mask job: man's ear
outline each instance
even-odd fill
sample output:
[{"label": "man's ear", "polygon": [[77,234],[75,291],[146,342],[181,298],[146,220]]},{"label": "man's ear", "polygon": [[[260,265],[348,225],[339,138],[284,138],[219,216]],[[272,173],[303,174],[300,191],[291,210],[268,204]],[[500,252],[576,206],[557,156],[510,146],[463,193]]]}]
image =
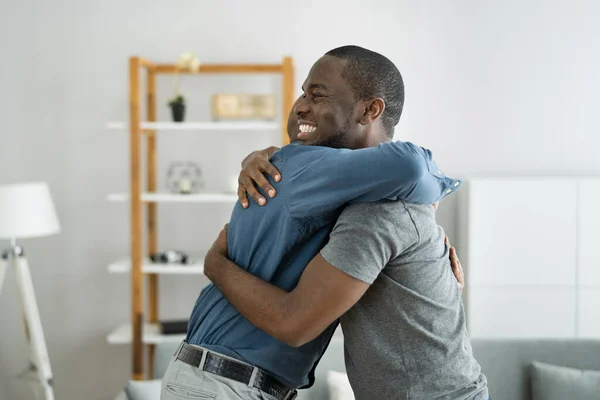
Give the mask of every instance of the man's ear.
[{"label": "man's ear", "polygon": [[365,101],[364,106],[364,111],[360,121],[361,125],[366,125],[372,123],[376,120],[383,114],[385,107],[385,102],[380,98],[376,98]]}]

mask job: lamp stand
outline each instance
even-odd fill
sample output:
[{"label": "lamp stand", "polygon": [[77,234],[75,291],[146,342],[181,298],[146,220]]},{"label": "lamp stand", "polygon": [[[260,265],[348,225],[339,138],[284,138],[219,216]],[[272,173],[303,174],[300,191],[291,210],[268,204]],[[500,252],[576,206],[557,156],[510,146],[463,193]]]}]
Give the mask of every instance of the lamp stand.
[{"label": "lamp stand", "polygon": [[2,288],[8,267],[11,263],[14,268],[15,274],[19,289],[26,337],[30,349],[29,362],[30,360],[29,372],[35,375],[39,385],[37,392],[41,389],[44,400],[54,400],[53,387],[53,377],[39,312],[36,301],[34,289],[28,262],[25,256],[22,248],[16,245],[16,241],[12,239],[10,248],[3,252],[0,262],[0,292]]}]

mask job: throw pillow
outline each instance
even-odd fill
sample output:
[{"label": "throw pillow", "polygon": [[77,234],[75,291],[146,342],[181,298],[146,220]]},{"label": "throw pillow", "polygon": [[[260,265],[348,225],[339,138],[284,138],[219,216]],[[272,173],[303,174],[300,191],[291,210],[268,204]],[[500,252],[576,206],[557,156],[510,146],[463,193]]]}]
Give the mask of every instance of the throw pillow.
[{"label": "throw pillow", "polygon": [[331,370],[327,372],[327,382],[330,396],[330,400],[355,400],[354,394],[349,381],[346,373]]},{"label": "throw pillow", "polygon": [[132,380],[128,382],[125,388],[125,392],[128,400],[160,400],[161,390],[161,379],[154,379],[156,380],[140,381],[134,381]]},{"label": "throw pillow", "polygon": [[552,365],[534,361],[532,364],[532,396],[533,400],[597,400],[600,395],[600,371],[584,370]]}]

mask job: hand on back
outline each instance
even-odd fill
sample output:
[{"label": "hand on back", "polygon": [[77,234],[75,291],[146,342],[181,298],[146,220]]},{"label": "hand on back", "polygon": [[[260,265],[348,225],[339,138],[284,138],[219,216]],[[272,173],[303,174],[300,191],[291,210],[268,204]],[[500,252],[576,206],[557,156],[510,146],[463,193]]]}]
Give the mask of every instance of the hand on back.
[{"label": "hand on back", "polygon": [[281,179],[281,174],[277,169],[269,160],[270,156],[280,148],[272,146],[267,149],[256,151],[247,156],[242,162],[242,168],[238,180],[238,190],[237,192],[239,200],[244,208],[249,207],[249,200],[248,195],[262,206],[266,204],[267,200],[258,190],[259,187],[271,198],[275,197],[276,191],[264,175],[266,173],[278,183]]},{"label": "hand on back", "polygon": [[456,279],[461,292],[462,293],[464,286],[464,272],[460,261],[457,255],[456,250],[453,246],[450,245],[448,237],[446,235],[445,240],[446,245],[450,247],[449,255],[452,271]]}]

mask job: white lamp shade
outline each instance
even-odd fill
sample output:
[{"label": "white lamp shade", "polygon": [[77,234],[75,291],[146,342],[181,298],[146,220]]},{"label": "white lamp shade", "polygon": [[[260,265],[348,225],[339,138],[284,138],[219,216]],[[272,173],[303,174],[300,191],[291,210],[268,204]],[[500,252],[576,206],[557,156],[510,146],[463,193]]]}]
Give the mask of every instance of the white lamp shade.
[{"label": "white lamp shade", "polygon": [[0,239],[25,238],[45,236],[54,234],[60,232],[60,224],[53,203],[48,185],[45,183],[25,183],[23,184],[0,185]]}]

